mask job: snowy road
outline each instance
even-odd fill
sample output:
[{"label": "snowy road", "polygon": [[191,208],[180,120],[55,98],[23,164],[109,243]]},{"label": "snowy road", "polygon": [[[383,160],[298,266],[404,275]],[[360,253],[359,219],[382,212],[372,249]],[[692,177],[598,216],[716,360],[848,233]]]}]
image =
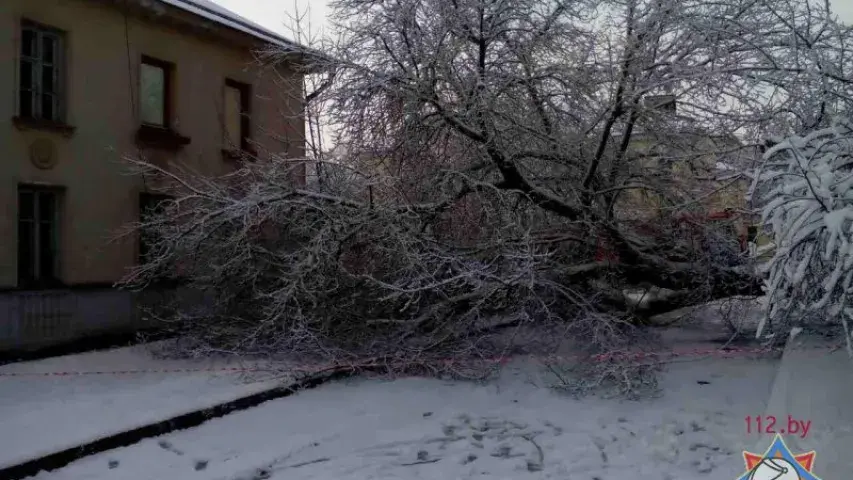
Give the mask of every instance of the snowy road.
[{"label": "snowy road", "polygon": [[135,445],[86,458],[57,471],[40,473],[36,480],[208,480],[315,479],[320,480],[446,478],[614,480],[664,480],[734,479],[744,471],[741,449],[754,447],[759,437],[747,435],[744,416],[763,414],[779,360],[742,358],[698,360],[670,365],[662,379],[663,397],[637,402],[585,398],[580,401],[543,387],[549,380],[529,365],[518,362],[506,368],[497,381],[482,385],[407,378],[395,381],[357,380],[333,384],[210,421],[198,427],[141,442]]}]

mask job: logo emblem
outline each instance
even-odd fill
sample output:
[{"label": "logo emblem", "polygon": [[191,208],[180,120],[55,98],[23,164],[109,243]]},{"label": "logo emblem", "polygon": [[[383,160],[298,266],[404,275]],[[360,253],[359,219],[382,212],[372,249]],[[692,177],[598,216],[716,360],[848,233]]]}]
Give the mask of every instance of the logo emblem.
[{"label": "logo emblem", "polygon": [[777,434],[767,451],[762,455],[755,454],[744,451],[743,455],[747,471],[736,480],[822,480],[812,473],[816,451],[794,455],[785,443],[781,435]]}]

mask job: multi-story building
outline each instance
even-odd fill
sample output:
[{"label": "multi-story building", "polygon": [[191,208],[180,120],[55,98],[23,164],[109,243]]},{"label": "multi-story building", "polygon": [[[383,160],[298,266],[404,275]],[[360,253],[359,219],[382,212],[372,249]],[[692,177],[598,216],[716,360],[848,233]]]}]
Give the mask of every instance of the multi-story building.
[{"label": "multi-story building", "polygon": [[[639,187],[622,192],[615,205],[614,214],[619,220],[634,224],[639,232],[648,234],[654,239],[655,235],[679,236],[679,242],[693,242],[702,236],[700,232],[714,231],[721,241],[731,242],[729,246],[738,246],[745,252],[748,248],[748,243],[756,237],[755,219],[747,200],[750,181],[744,173],[754,167],[761,154],[758,148],[745,144],[733,135],[714,135],[692,122],[680,119],[677,115],[676,97],[669,95],[649,97],[645,104],[654,121],[653,127],[635,129],[627,148],[625,159],[616,173],[622,183]],[[608,249],[602,246],[598,257],[604,257]]]},{"label": "multi-story building", "polygon": [[[304,51],[297,45],[206,0],[3,0],[0,4],[0,150],[0,349],[61,341],[96,331],[130,327],[137,317],[133,296],[112,288],[145,249],[136,238],[114,238],[122,227],[136,220],[151,200],[144,177],[127,174],[126,156],[139,156],[166,165],[174,161],[207,175],[224,174],[249,157],[261,162],[273,156],[302,157],[304,148],[302,69]],[[260,62],[257,51],[276,49],[275,61]]]}]

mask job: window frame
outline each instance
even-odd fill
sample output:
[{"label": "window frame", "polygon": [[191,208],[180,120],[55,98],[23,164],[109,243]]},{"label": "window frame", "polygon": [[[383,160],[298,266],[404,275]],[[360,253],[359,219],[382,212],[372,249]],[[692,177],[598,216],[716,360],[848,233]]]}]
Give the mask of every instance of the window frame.
[{"label": "window frame", "polygon": [[[143,54],[140,59],[138,80],[139,102],[139,121],[141,126],[165,129],[168,130],[172,128],[173,106],[172,100],[173,90],[173,78],[175,67],[174,63]],[[142,70],[142,65],[146,65],[161,69],[164,75],[163,102],[163,124],[156,124],[143,121]]]},{"label": "window frame", "polygon": [[[17,51],[17,67],[18,71],[16,104],[18,116],[26,119],[57,123],[63,123],[66,118],[66,80],[65,76],[67,35],[65,31],[27,18],[22,18],[19,23],[19,31],[20,39]],[[43,98],[45,94],[42,90],[43,70],[45,66],[53,68],[53,77],[54,87],[53,92],[49,93],[53,98],[53,116],[47,119],[43,113]],[[22,69],[25,62],[29,64],[31,70],[30,103],[30,112],[27,116],[22,109],[21,95],[24,90]],[[35,56],[24,54],[24,35],[26,31],[32,32],[36,39],[36,49]],[[43,46],[44,38],[52,38],[54,42],[54,58],[52,62],[46,62],[43,57]]]},{"label": "window frame", "polygon": [[[251,95],[252,89],[250,84],[227,78],[225,78],[225,88],[232,88],[238,91],[240,95],[240,140],[239,149],[243,151],[251,151],[251,115],[252,111],[251,106]],[[229,141],[228,123],[223,111],[223,134],[224,140]],[[225,94],[223,89],[223,99],[228,98]]]},{"label": "window frame", "polygon": [[[16,239],[17,249],[17,280],[19,288],[32,289],[41,289],[61,286],[61,273],[62,205],[64,190],[60,187],[25,184],[19,184],[17,191]],[[41,225],[48,222],[52,227],[51,246],[52,265],[48,274],[43,276],[42,263]],[[21,236],[21,225],[26,222],[31,223],[32,232],[30,250],[30,258],[32,277],[28,278],[24,276],[22,265],[23,254]],[[53,204],[52,218],[48,220],[42,220],[39,203],[41,197],[46,195],[52,196]],[[25,193],[33,194],[32,207],[32,218],[27,219],[23,218],[21,204],[21,196]]]}]

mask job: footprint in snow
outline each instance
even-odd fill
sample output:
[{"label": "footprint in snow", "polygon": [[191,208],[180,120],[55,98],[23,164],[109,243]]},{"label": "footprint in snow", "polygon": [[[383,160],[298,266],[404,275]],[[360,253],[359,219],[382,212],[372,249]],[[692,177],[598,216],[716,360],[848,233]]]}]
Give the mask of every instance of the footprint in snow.
[{"label": "footprint in snow", "polygon": [[184,455],[184,452],[174,447],[170,442],[163,440],[162,440],[158,442],[158,446],[163,449],[165,450],[173,453],[180,456]]}]

